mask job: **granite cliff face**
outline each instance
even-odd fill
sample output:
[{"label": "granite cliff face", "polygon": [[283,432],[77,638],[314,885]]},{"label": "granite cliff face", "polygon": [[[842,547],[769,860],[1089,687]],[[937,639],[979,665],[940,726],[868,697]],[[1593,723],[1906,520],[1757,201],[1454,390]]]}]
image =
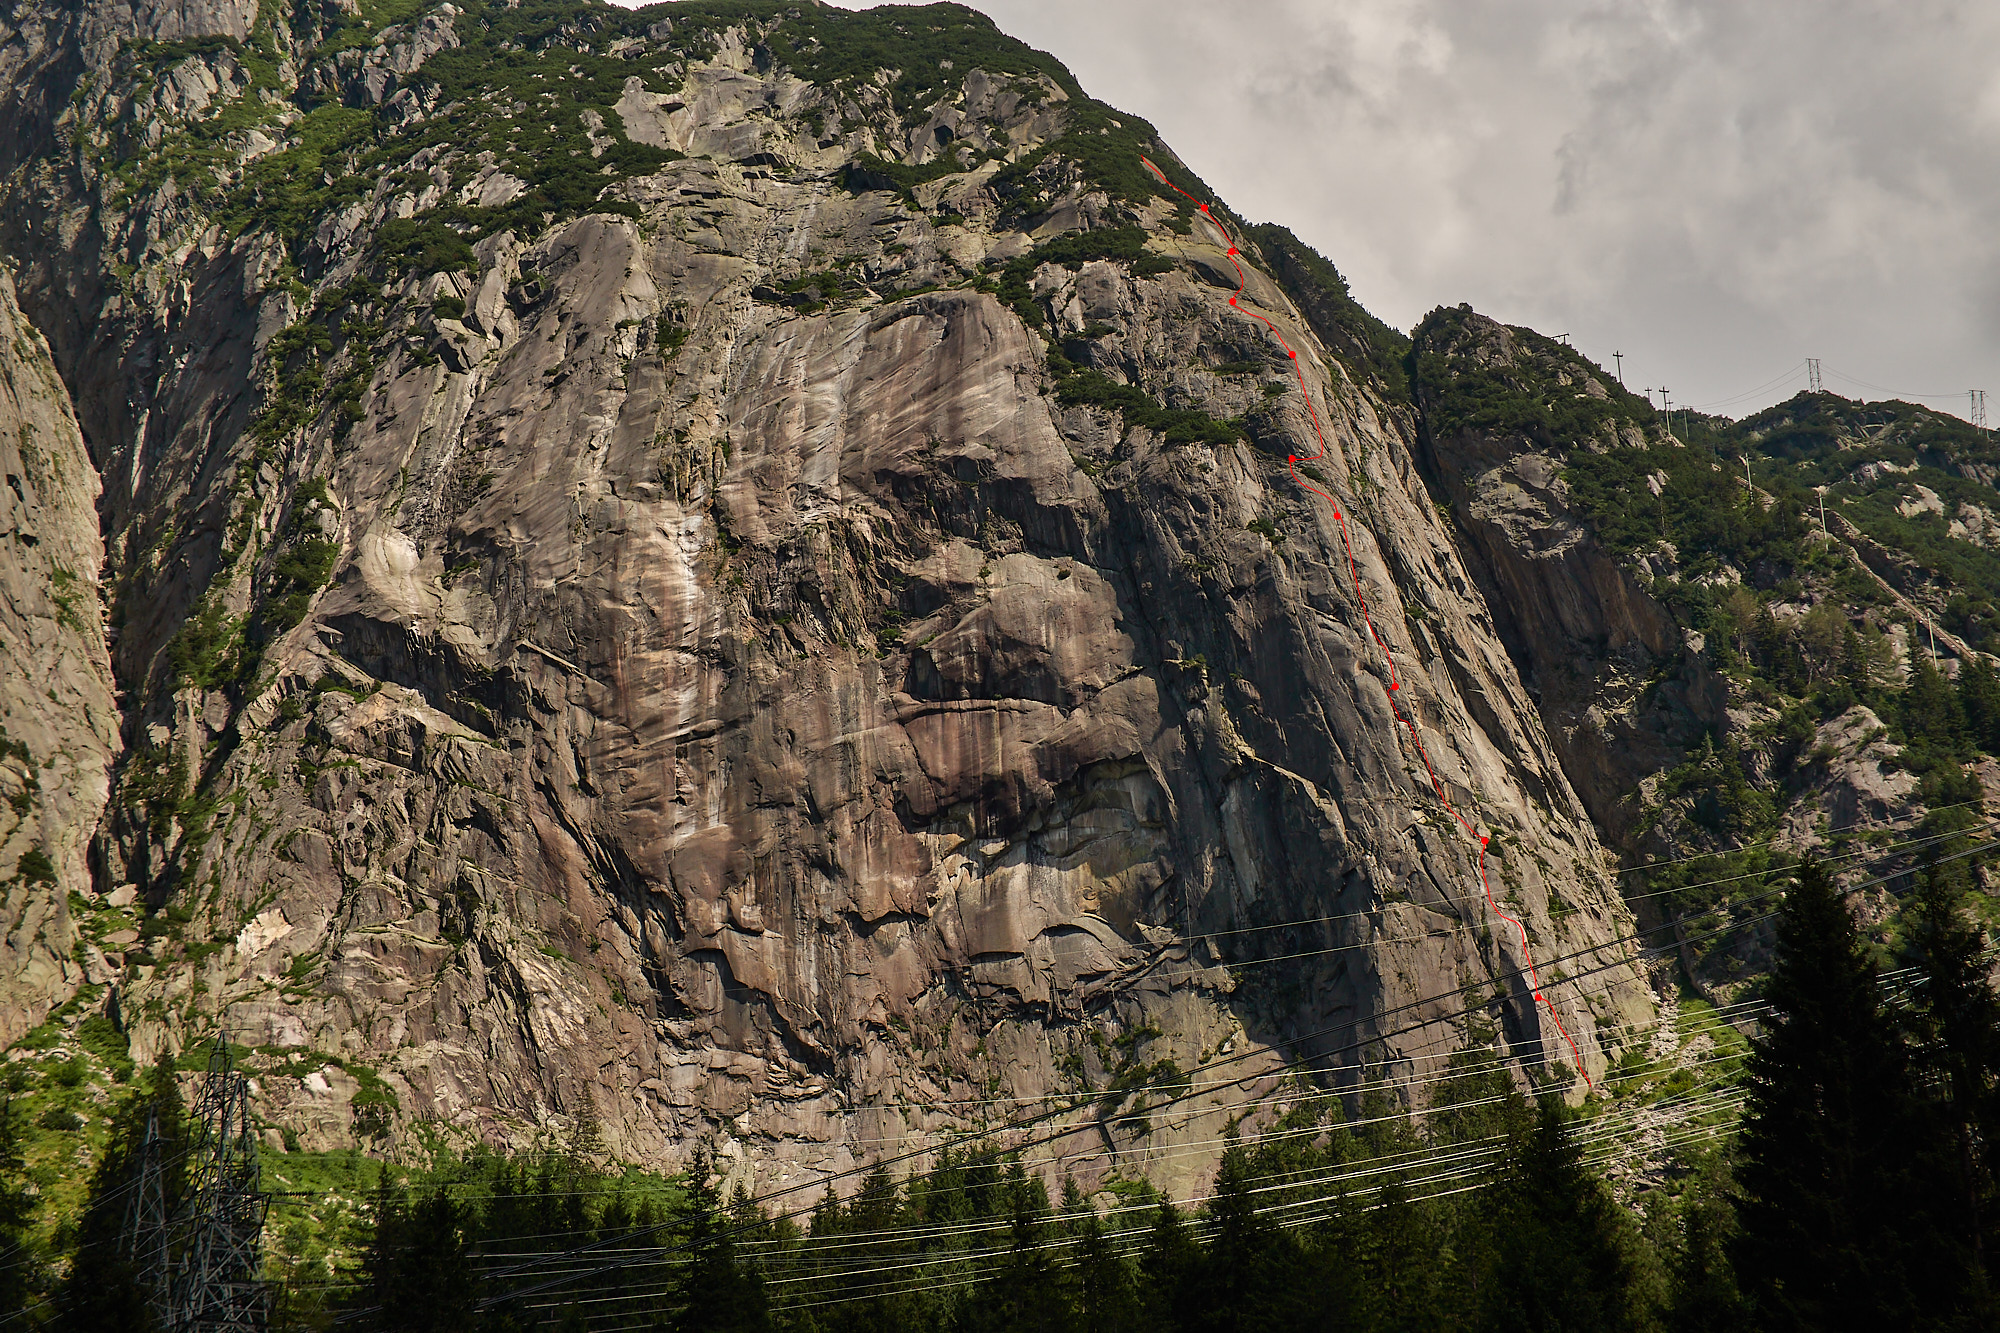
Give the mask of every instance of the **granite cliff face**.
[{"label": "granite cliff face", "polygon": [[[95,4],[72,16],[16,7],[0,102],[46,130],[8,178],[1,225],[98,469],[126,750],[97,842],[92,912],[136,895],[143,934],[107,955],[139,1054],[177,1048],[222,1024],[258,1053],[263,1114],[319,1145],[438,1119],[499,1140],[590,1119],[621,1154],[668,1166],[708,1141],[745,1177],[788,1181],[1076,1101],[1081,1134],[1043,1149],[1088,1181],[1114,1169],[1184,1183],[1228,1116],[1277,1092],[1287,1060],[1408,1079],[1460,1046],[1497,1041],[1537,1077],[1570,1089],[1569,1054],[1522,984],[1520,950],[1479,898],[1472,852],[1397,731],[1330,516],[1286,476],[1313,436],[1284,352],[1238,309],[1219,238],[1140,172],[1141,150],[1207,197],[1144,125],[1089,100],[1061,69],[965,12],[471,7],[278,23],[232,8],[149,15]],[[1586,803],[1503,641],[1597,614],[1620,586],[1596,567],[1504,568],[1477,536],[1462,550],[1419,476],[1416,420],[1353,349],[1328,350],[1329,292],[1251,247],[1250,304],[1300,349],[1330,448],[1316,472],[1355,521],[1360,578],[1449,797],[1491,834],[1495,888],[1545,960],[1628,931]],[[1652,997],[1630,966],[1562,982],[1551,990],[1593,1076],[1648,1022]],[[1629,596],[1616,608],[1650,652],[1662,632]]]},{"label": "granite cliff face", "polygon": [[1416,329],[1409,361],[1426,477],[1447,498],[1484,593],[1565,769],[1604,838],[1633,874],[1625,882],[1644,925],[1678,939],[1682,976],[1713,999],[1753,996],[1769,963],[1772,940],[1762,908],[1800,852],[1822,856],[1855,888],[1858,914],[1879,945],[1892,951],[1909,863],[1995,818],[2000,734],[1987,690],[2000,617],[1982,544],[1995,470],[1992,435],[1912,403],[1859,403],[1811,392],[1737,422],[1687,413],[1677,429],[1569,346],[1463,308],[1434,310]]},{"label": "granite cliff face", "polygon": [[1608,550],[1585,518],[1573,510],[1564,471],[1572,451],[1618,449],[1664,433],[1634,411],[1610,414],[1588,434],[1494,429],[1473,413],[1454,413],[1446,398],[1474,375],[1529,393],[1546,385],[1565,396],[1613,404],[1612,388],[1582,358],[1550,340],[1462,309],[1463,317],[1436,321],[1434,333],[1421,339],[1414,359],[1430,373],[1419,377],[1417,392],[1429,428],[1421,433],[1426,470],[1449,500],[1503,640],[1523,670],[1560,760],[1601,831],[1615,843],[1634,828],[1639,782],[1677,763],[1705,736],[1727,726],[1727,689],[1712,665],[1645,585],[1644,571]]},{"label": "granite cliff face", "polygon": [[108,969],[99,951],[78,937],[69,909],[70,896],[93,891],[87,853],[105,804],[111,759],[118,753],[119,720],[105,640],[97,574],[104,557],[93,504],[98,480],[45,342],[16,305],[11,283],[0,274],[0,595],[0,788],[8,801],[0,816],[0,1044],[9,1046],[85,983],[108,981]]}]

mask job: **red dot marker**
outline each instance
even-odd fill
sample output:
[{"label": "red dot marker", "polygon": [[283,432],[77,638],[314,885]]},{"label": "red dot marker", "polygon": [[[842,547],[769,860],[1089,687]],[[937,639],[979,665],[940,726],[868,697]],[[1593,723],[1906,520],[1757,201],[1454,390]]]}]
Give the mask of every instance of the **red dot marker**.
[{"label": "red dot marker", "polygon": [[1295,455],[1288,455],[1288,463],[1294,463],[1297,461]]},{"label": "red dot marker", "polygon": [[1395,682],[1391,682],[1387,688],[1392,691],[1399,689],[1399,685]]},{"label": "red dot marker", "polygon": [[[1576,1060],[1577,1069],[1582,1075],[1586,1084],[1594,1089],[1595,1085],[1587,1073],[1583,1071],[1583,1059],[1575,1041],[1564,1026],[1560,1015],[1554,1010],[1553,1005],[1549,1004],[1551,1015],[1558,1029],[1568,1043]],[[1167,184],[1189,202],[1196,202],[1198,208],[1205,216],[1210,212],[1208,204],[1197,202],[1192,195],[1171,183],[1159,169],[1147,160],[1142,158],[1144,163]],[[1362,593],[1357,569],[1353,569],[1353,555],[1350,547],[1349,554],[1349,560],[1354,580],[1357,597]],[[1512,921],[1521,931],[1522,946],[1525,951],[1529,943],[1526,930],[1519,922],[1510,917],[1508,920]],[[1261,315],[1254,316],[1269,329],[1275,337],[1278,332],[1274,324],[1268,319]],[[1432,776],[1433,786],[1440,800],[1444,800],[1444,793],[1433,772]],[[1498,904],[1493,899],[1490,885],[1487,889],[1487,897],[1496,912],[1499,911]],[[1485,835],[1477,835],[1482,849],[1488,845],[1490,839]],[[1540,991],[1536,991],[1532,993],[1537,1002],[1548,1003]],[[1324,439],[1322,435],[1320,452],[1312,457],[1316,458],[1325,456]],[[1343,533],[1345,533],[1344,521],[1340,512],[1336,509],[1332,514],[1337,521],[1343,521]],[[1226,243],[1228,232],[1218,224],[1214,224],[1218,227],[1218,234],[1222,234]],[[1315,411],[1312,418],[1315,431],[1319,432],[1319,422]],[[1288,358],[1297,360],[1297,353],[1289,348],[1287,348]],[[1367,618],[1367,611],[1365,602],[1363,602],[1363,617]],[[1463,824],[1469,831],[1473,831],[1470,823]],[[1237,252],[1232,245],[1229,250],[1232,255]],[[1230,302],[1233,307],[1238,303],[1233,297]],[[1313,407],[1308,397],[1308,406],[1309,410]],[[1412,735],[1414,740],[1416,734],[1412,726]],[[1304,388],[1302,373],[1301,374],[1301,387]],[[1450,809],[1449,801],[1445,801],[1446,807]],[[1402,715],[1397,711],[1397,716],[1400,720]],[[1420,740],[1417,748],[1422,749]],[[1371,620],[1369,628],[1373,628]],[[1393,683],[1390,688],[1395,689]],[[1395,712],[1393,704],[1391,710]],[[1506,913],[1499,913],[1504,917]],[[1244,289],[1240,286],[1239,292]],[[1428,757],[1425,761],[1428,765]],[[1483,867],[1483,855],[1481,862]],[[1296,456],[1291,456],[1295,460]],[[1457,813],[1454,809],[1453,814]]]}]

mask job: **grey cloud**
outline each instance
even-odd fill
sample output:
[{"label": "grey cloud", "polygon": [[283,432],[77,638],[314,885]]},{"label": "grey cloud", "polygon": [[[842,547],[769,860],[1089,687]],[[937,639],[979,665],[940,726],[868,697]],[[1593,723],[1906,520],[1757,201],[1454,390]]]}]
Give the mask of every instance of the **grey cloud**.
[{"label": "grey cloud", "polygon": [[[1062,58],[1095,96],[1150,118],[1192,167],[1246,216],[1284,222],[1327,253],[1376,313],[1406,328],[1433,305],[1468,301],[1499,318],[1566,333],[1604,362],[1621,349],[1632,384],[1671,384],[1677,401],[1723,403],[1811,356],[1858,379],[1922,393],[1983,385],[2000,364],[2000,174],[1991,170],[2000,148],[2000,5],[1713,0],[1266,0],[1222,6],[1198,0],[986,0],[979,5],[1005,30]],[[1726,406],[1740,414],[1801,388],[1801,378]]]}]

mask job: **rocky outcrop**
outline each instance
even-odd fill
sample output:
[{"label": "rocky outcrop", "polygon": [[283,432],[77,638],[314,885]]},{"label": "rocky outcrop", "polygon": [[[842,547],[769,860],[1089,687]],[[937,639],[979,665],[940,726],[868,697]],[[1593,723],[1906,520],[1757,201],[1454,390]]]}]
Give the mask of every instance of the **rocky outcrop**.
[{"label": "rocky outcrop", "polygon": [[118,748],[118,715],[105,643],[98,577],[103,556],[94,507],[98,480],[45,342],[19,310],[10,280],[0,273],[0,573],[0,818],[0,1045],[13,1043],[87,979],[105,981],[109,972],[92,945],[79,939],[69,908],[71,896],[95,897],[86,854],[108,794],[110,761]]},{"label": "rocky outcrop", "polygon": [[1608,391],[1575,356],[1547,341],[1470,312],[1420,339],[1416,354],[1434,368],[1418,388],[1431,408],[1423,443],[1427,473],[1447,498],[1500,633],[1534,698],[1564,770],[1599,827],[1614,843],[1631,830],[1638,811],[1631,798],[1642,779],[1678,762],[1688,749],[1726,723],[1727,688],[1666,610],[1648,594],[1636,569],[1612,555],[1570,506],[1562,473],[1568,448],[1606,448],[1605,441],[1544,439],[1526,431],[1464,425],[1441,407],[1442,375],[1471,371],[1525,386],[1561,382],[1562,390],[1605,399]]},{"label": "rocky outcrop", "polygon": [[[144,274],[66,317],[111,262],[39,196],[15,195],[10,223],[39,239],[31,291],[91,422],[113,547],[130,754],[101,852],[104,880],[139,884],[156,929],[123,978],[137,1054],[179,1047],[227,1016],[240,1041],[267,1049],[266,1110],[317,1144],[439,1118],[501,1140],[589,1117],[623,1155],[669,1166],[705,1140],[744,1178],[785,1182],[1063,1107],[1082,1133],[1039,1150],[1087,1182],[1120,1170],[1186,1189],[1230,1116],[1269,1113],[1285,1064],[1307,1058],[1335,1086],[1420,1075],[1455,1048],[1488,1042],[1566,1090],[1571,1054],[1523,983],[1521,949],[1486,908],[1468,839],[1397,726],[1332,515],[1291,483],[1284,456],[1318,447],[1283,351],[1230,300],[1228,256],[1173,203],[1105,182],[1099,140],[1159,145],[1041,68],[961,70],[913,111],[872,82],[814,81],[783,65],[773,32],[659,30],[632,19],[614,103],[579,114],[577,159],[604,162],[590,205],[384,251],[432,209],[521,207],[508,162],[438,137],[288,232],[223,235],[154,195]],[[1545,959],[1607,944],[1629,928],[1586,809],[1417,470],[1413,419],[1320,343],[1279,282],[1257,271],[1244,297],[1298,347],[1329,449],[1315,470],[1349,515],[1360,582],[1450,802],[1488,834],[1495,890]],[[1613,950],[1543,974],[1592,1074],[1651,1014],[1650,993]],[[1034,246],[1115,226],[1140,233],[1090,258]],[[499,7],[452,19],[455,39],[481,42]]]},{"label": "rocky outcrop", "polygon": [[[0,14],[0,104],[7,106],[9,131],[0,141],[0,175],[13,176],[15,191],[67,166],[54,154],[65,115],[72,135],[80,127],[72,99],[77,90],[111,70],[126,47],[217,39],[238,44],[251,36],[259,14],[258,0],[174,0],[173,4],[111,0],[75,5],[53,5],[14,0]],[[81,212],[70,219],[74,225],[88,225]]]},{"label": "rocky outcrop", "polygon": [[1852,833],[1888,827],[1911,816],[1918,779],[1897,763],[1900,748],[1887,740],[1888,729],[1871,709],[1859,704],[1816,728],[1802,775],[1803,796],[1787,814],[1787,842],[1806,850],[1825,844],[1833,832]]}]

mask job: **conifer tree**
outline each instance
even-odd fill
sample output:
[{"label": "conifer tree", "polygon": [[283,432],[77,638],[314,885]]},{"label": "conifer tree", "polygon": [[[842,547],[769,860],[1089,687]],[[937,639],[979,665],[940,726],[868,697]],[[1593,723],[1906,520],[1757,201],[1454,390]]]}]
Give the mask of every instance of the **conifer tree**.
[{"label": "conifer tree", "polygon": [[1510,1143],[1491,1196],[1495,1265],[1484,1292],[1482,1328],[1509,1333],[1599,1333],[1641,1327],[1645,1312],[1632,1225],[1603,1184],[1584,1164],[1567,1109],[1550,1098],[1542,1102],[1531,1126]]},{"label": "conifer tree", "polygon": [[1080,1239],[1077,1248],[1077,1287],[1079,1324],[1090,1333],[1135,1333],[1141,1328],[1138,1298],[1130,1268],[1106,1240],[1100,1220],[1093,1211],[1079,1223]]},{"label": "conifer tree", "polygon": [[1329,1215],[1312,1229],[1306,1280],[1311,1283],[1313,1318],[1322,1327],[1378,1330],[1382,1333],[1428,1333],[1454,1326],[1444,1298],[1453,1251],[1431,1206],[1413,1201],[1404,1182],[1393,1176],[1373,1190],[1348,1195],[1343,1189],[1328,1204]]},{"label": "conifer tree", "polygon": [[1201,1298],[1193,1323],[1211,1333],[1235,1333],[1254,1329],[1298,1326],[1305,1316],[1294,1237],[1259,1214],[1255,1184],[1274,1175],[1282,1157],[1276,1147],[1256,1155],[1242,1146],[1233,1125],[1226,1135],[1226,1144],[1206,1211],[1212,1225],[1202,1279],[1198,1288]]},{"label": "conifer tree", "polygon": [[1901,702],[1902,721],[1906,734],[1914,740],[1921,739],[1945,748],[1954,748],[1966,738],[1966,719],[1958,697],[1929,655],[1915,649],[1913,639],[1911,676]]},{"label": "conifer tree", "polygon": [[20,1151],[12,1100],[0,1101],[0,1320],[8,1320],[30,1306],[36,1269],[32,1232],[36,1201],[27,1186],[25,1164]]},{"label": "conifer tree", "polygon": [[1494,1037],[1492,1026],[1482,1023],[1469,1034],[1474,1044],[1450,1057],[1443,1076],[1432,1089],[1426,1123],[1426,1140],[1434,1147],[1447,1147],[1483,1139],[1498,1134],[1514,1136],[1526,1131],[1533,1119],[1533,1111],[1505,1069],[1492,1060],[1490,1047]]},{"label": "conifer tree", "polygon": [[739,1260],[732,1228],[724,1212],[721,1196],[710,1178],[712,1171],[708,1154],[698,1153],[688,1172],[683,1224],[687,1262],[681,1273],[677,1293],[682,1309],[678,1326],[684,1333],[756,1333],[769,1327],[767,1300],[761,1277]]},{"label": "conifer tree", "polygon": [[1325,1206],[1325,1214],[1307,1232],[1302,1261],[1309,1273],[1310,1323],[1315,1327],[1364,1329],[1378,1326],[1370,1318],[1381,1292],[1366,1267],[1370,1233],[1369,1216],[1342,1185]]},{"label": "conifer tree", "polygon": [[830,1181],[825,1187],[821,1197],[814,1205],[809,1225],[809,1234],[816,1239],[827,1239],[838,1233],[842,1226],[842,1204]]},{"label": "conifer tree", "polygon": [[1254,1196],[1250,1195],[1251,1160],[1232,1124],[1226,1132],[1224,1150],[1206,1212],[1212,1225],[1201,1280],[1195,1284],[1196,1303],[1187,1313],[1189,1325],[1206,1333],[1223,1333],[1255,1326],[1274,1283],[1268,1259],[1277,1239],[1269,1225],[1257,1216]]},{"label": "conifer tree", "polygon": [[1072,1312],[1067,1302],[1065,1284],[1058,1282],[1054,1264],[1044,1244],[1042,1217],[1034,1205],[1034,1196],[1023,1179],[1013,1194],[1008,1253],[992,1265],[988,1279],[977,1287],[958,1324],[965,1333],[1066,1333],[1072,1326]]},{"label": "conifer tree", "polygon": [[1973,653],[1961,665],[1956,684],[1958,701],[1966,722],[1968,737],[1982,750],[1991,754],[2000,754],[2000,677],[1982,653]]},{"label": "conifer tree", "polygon": [[1988,1289],[2000,1211],[1993,1160],[2000,1131],[2000,1002],[1987,975],[1985,931],[1967,922],[1957,868],[1933,861],[1925,869],[1920,889],[1907,912],[1906,961],[1918,967],[1923,982],[1913,989],[1909,1019],[1916,1048],[1919,1087],[1929,1089],[1940,1146],[1947,1160],[1944,1173],[1956,1181],[1955,1205],[1931,1201],[1948,1216],[1941,1229],[1958,1250],[1966,1310],[1979,1310],[1988,1320],[1999,1315]]},{"label": "conifer tree", "polygon": [[1874,685],[1872,664],[1861,637],[1850,624],[1842,632],[1839,662],[1839,677],[1857,696],[1866,697]]},{"label": "conifer tree", "polygon": [[1738,1217],[1741,1230],[1732,1249],[1735,1269],[1756,1321],[1768,1333],[1848,1327],[1910,1327],[1916,1310],[1906,1262],[1914,1240],[1904,1222],[1918,1188],[1906,1096],[1907,1065],[1880,1001],[1876,976],[1845,903],[1817,862],[1805,862],[1779,913],[1774,963],[1764,995],[1775,1012],[1752,1048],[1740,1152]]},{"label": "conifer tree", "polygon": [[1717,1152],[1702,1163],[1683,1192],[1673,1220],[1677,1234],[1669,1245],[1667,1323],[1670,1333],[1730,1333],[1744,1326],[1745,1313],[1729,1251],[1737,1227],[1727,1190],[1727,1159]]},{"label": "conifer tree", "polygon": [[[828,1219],[840,1234],[851,1237],[827,1263],[835,1271],[851,1268],[885,1267],[898,1263],[909,1247],[894,1233],[904,1221],[904,1194],[887,1166],[878,1165],[869,1172],[844,1208],[825,1209]],[[929,1293],[913,1292],[895,1284],[871,1284],[873,1295],[835,1308],[829,1315],[828,1325],[853,1333],[887,1333],[917,1324]],[[813,1233],[818,1237],[822,1223],[816,1212]]]},{"label": "conifer tree", "polygon": [[1202,1257],[1201,1248],[1170,1200],[1162,1198],[1157,1208],[1140,1260],[1143,1327],[1154,1333],[1180,1333],[1190,1327],[1184,1318],[1199,1276]]},{"label": "conifer tree", "polygon": [[374,1235],[362,1267],[372,1326],[386,1333],[456,1333],[474,1327],[479,1285],[468,1252],[469,1232],[476,1221],[469,1208],[455,1199],[446,1183],[436,1183],[413,1202],[401,1187],[391,1182],[385,1165],[376,1191]]}]

